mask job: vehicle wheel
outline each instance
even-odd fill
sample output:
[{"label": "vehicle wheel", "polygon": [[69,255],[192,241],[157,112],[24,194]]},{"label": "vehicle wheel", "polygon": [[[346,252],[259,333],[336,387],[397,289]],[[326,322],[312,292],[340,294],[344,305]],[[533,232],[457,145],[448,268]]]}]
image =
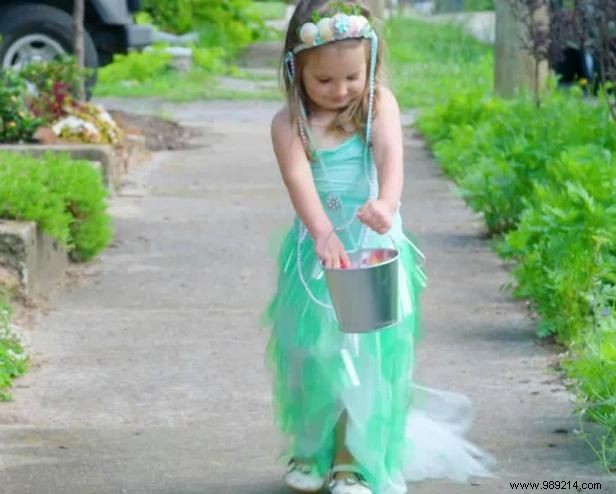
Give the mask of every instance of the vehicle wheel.
[{"label": "vehicle wheel", "polygon": [[[44,4],[28,4],[23,6],[15,5],[0,9],[0,67],[18,69],[28,63],[40,61],[51,61],[64,54],[73,52],[73,33],[72,16],[61,10]],[[92,38],[86,30],[84,37],[85,66],[94,69],[98,68],[98,56]],[[96,82],[96,75],[94,70],[93,75],[86,80],[86,90],[89,97]]]}]

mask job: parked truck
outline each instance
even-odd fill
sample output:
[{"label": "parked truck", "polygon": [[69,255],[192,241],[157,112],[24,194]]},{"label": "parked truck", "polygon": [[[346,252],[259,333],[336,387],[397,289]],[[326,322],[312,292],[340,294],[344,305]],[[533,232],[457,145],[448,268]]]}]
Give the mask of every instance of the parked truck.
[{"label": "parked truck", "polygon": [[[31,62],[52,60],[73,51],[73,0],[0,0],[0,67],[5,68],[19,68]],[[85,0],[85,24],[84,43],[85,65],[91,68],[97,68],[111,63],[115,53],[125,53],[131,49],[142,49],[152,43],[152,30],[150,26],[137,25],[133,21],[133,14],[140,9],[140,0]]]}]

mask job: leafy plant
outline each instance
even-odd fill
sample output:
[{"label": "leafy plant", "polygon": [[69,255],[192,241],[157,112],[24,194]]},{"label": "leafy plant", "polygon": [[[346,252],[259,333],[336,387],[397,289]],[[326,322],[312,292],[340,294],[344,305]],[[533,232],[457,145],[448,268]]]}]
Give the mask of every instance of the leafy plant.
[{"label": "leafy plant", "polygon": [[107,193],[102,183],[99,170],[94,169],[88,162],[70,160],[66,155],[48,153],[40,159],[27,155],[2,152],[0,156],[0,218],[35,221],[41,229],[70,249],[72,257],[76,260],[87,260],[93,257],[109,244],[111,237],[110,219],[105,201]]},{"label": "leafy plant", "polygon": [[616,144],[616,134],[608,112],[604,108],[587,105],[579,91],[564,94],[553,90],[545,95],[544,106],[540,109],[534,105],[532,98],[522,97],[509,102],[493,98],[481,97],[472,91],[459,94],[444,105],[440,105],[420,118],[419,128],[434,140],[434,151],[446,170],[459,182],[462,193],[472,208],[482,213],[491,232],[498,233],[509,231],[516,226],[534,184],[545,181],[547,164],[566,149],[591,142],[611,150]]},{"label": "leafy plant", "polygon": [[[569,356],[563,364],[572,382],[572,387],[578,397],[576,407],[581,419],[580,424],[583,436],[607,469],[616,469],[616,291],[613,286],[597,294],[597,303],[592,323],[579,341],[574,342],[569,352]],[[585,433],[584,420],[589,420],[603,426],[604,433],[598,437]]]},{"label": "leafy plant", "polygon": [[[443,168],[459,185],[461,192],[472,207],[483,214],[490,231],[497,234],[498,253],[514,263],[515,294],[530,300],[535,311],[541,316],[537,331],[543,337],[551,335],[569,348],[568,357],[563,363],[576,394],[581,425],[589,419],[603,426],[599,435],[584,436],[607,468],[616,467],[616,332],[614,311],[616,306],[616,184],[616,126],[607,107],[593,104],[583,97],[582,90],[558,91],[552,80],[540,108],[528,94],[509,101],[492,97],[491,92],[461,77],[460,85],[444,92],[443,102],[428,90],[421,95],[424,108],[417,125],[427,138]],[[429,44],[418,38],[413,48],[421,53],[407,55],[417,61],[432,53]]]},{"label": "leafy plant", "polygon": [[7,390],[11,386],[13,379],[22,375],[26,372],[28,364],[28,345],[21,332],[12,322],[12,310],[9,304],[9,297],[8,292],[0,287],[0,402],[5,401],[9,401],[11,397]]},{"label": "leafy plant", "polygon": [[41,124],[41,120],[36,117],[29,109],[26,102],[28,95],[25,81],[12,71],[0,69],[0,142],[10,142],[31,141],[36,130]]},{"label": "leafy plant", "polygon": [[114,59],[114,63],[100,69],[99,74],[99,82],[103,84],[119,81],[142,83],[151,81],[166,74],[169,70],[169,63],[172,57],[159,47],[150,51],[144,52],[130,52],[126,55],[115,55]]},{"label": "leafy plant", "polygon": [[30,98],[30,107],[34,114],[41,118],[45,125],[65,115],[65,109],[75,98],[78,93],[81,79],[90,75],[90,71],[86,69],[81,69],[77,66],[73,57],[66,56],[56,60],[26,65],[19,73],[20,77],[34,87],[34,93]]},{"label": "leafy plant", "polygon": [[213,2],[209,0],[144,0],[143,5],[144,11],[148,13],[156,25],[167,31],[175,33],[185,33],[192,30],[200,30],[205,36],[202,43],[206,46],[220,46],[230,49],[238,48],[259,37],[259,32],[264,29],[263,19],[253,14],[249,8],[250,0],[231,0],[223,2]]},{"label": "leafy plant", "polygon": [[616,286],[616,205],[612,193],[616,185],[616,163],[610,151],[591,145],[569,149],[547,166],[546,181],[542,184],[536,184],[517,229],[506,237],[507,252],[519,262],[513,273],[518,283],[516,294],[531,299],[542,320],[539,334],[544,335],[555,333],[564,344],[575,341],[590,324],[596,305],[596,291],[602,287]]}]

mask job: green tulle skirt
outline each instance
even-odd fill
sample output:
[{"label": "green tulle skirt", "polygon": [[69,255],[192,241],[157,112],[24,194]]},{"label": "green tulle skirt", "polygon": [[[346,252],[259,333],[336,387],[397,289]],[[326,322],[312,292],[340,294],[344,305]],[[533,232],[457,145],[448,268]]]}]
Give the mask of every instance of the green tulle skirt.
[{"label": "green tulle skirt", "polygon": [[[282,458],[309,458],[314,460],[320,472],[325,474],[331,466],[334,454],[334,440],[336,425],[344,415],[346,445],[376,494],[397,491],[390,486],[400,483],[403,463],[408,461],[409,454],[405,431],[408,413],[414,399],[410,382],[415,342],[419,333],[419,296],[426,279],[417,264],[417,251],[403,232],[398,219],[391,233],[400,252],[399,275],[399,312],[402,316],[401,321],[388,329],[362,334],[348,334],[340,331],[334,311],[318,304],[310,297],[298,273],[301,268],[307,286],[315,299],[326,304],[331,303],[325,279],[309,236],[302,242],[298,259],[298,224],[288,232],[279,249],[278,260],[279,274],[276,294],[263,315],[262,322],[271,328],[271,335],[267,349],[267,363],[273,374],[275,421],[289,441]],[[391,246],[391,238],[373,235],[365,245]]]}]

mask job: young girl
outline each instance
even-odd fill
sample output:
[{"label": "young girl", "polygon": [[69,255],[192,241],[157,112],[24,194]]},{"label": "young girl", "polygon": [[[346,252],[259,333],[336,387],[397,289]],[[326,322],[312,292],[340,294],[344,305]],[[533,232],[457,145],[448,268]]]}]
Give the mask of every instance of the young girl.
[{"label": "young girl", "polygon": [[[266,356],[274,375],[274,401],[277,423],[290,442],[284,456],[289,462],[284,482],[298,492],[319,492],[326,482],[332,494],[396,494],[406,492],[406,481],[431,476],[446,476],[464,481],[469,475],[488,475],[481,452],[458,436],[469,425],[452,421],[449,411],[465,397],[423,389],[410,382],[414,341],[418,328],[418,295],[426,280],[416,261],[420,253],[403,232],[399,208],[403,182],[403,144],[399,110],[394,94],[379,82],[382,49],[367,8],[358,1],[300,0],[289,24],[283,58],[287,104],[272,120],[272,140],[281,173],[297,216],[280,249],[278,289],[264,316],[273,329]],[[391,247],[393,243],[400,253],[398,299],[399,322],[383,330],[359,334],[342,333],[333,310],[322,268],[343,268],[351,264],[347,252],[362,247]],[[436,409],[441,417],[428,416],[427,408]]]}]

